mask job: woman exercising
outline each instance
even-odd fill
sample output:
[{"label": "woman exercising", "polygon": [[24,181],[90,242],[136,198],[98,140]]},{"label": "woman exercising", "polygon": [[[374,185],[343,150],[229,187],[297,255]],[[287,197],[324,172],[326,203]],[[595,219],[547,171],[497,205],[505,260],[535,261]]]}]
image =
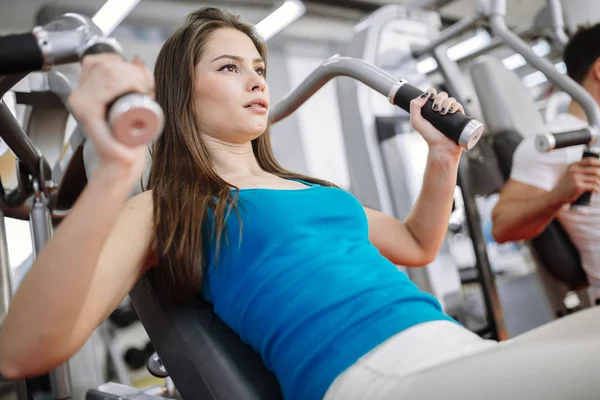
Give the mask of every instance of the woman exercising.
[{"label": "woman exercising", "polygon": [[[217,315],[260,354],[267,367],[275,373],[287,400],[415,399],[598,398],[600,387],[595,366],[600,355],[600,315],[597,310],[583,311],[501,344],[481,339],[444,314],[435,298],[421,291],[394,265],[423,266],[435,259],[447,230],[461,150],[420,116],[429,95],[440,114],[463,112],[462,106],[446,94],[430,90],[411,102],[410,121],[430,147],[421,194],[405,222],[363,207],[353,196],[329,183],[286,171],[276,162],[270,144],[268,118],[270,99],[266,75],[266,46],[253,29],[225,11],[209,8],[194,12],[166,42],[157,58],[155,80],[140,62],[127,63],[112,55],[95,55],[84,58],[79,86],[68,99],[75,115],[95,146],[100,163],[68,217],[63,221],[19,287],[0,333],[0,374],[12,379],[44,373],[70,358],[124,298],[143,274],[153,267],[171,295],[184,301],[198,294],[213,304]],[[146,192],[127,200],[145,165],[146,147],[129,148],[114,140],[105,119],[106,106],[115,98],[130,91],[153,93],[167,115],[164,133],[153,143],[152,165]]]}]

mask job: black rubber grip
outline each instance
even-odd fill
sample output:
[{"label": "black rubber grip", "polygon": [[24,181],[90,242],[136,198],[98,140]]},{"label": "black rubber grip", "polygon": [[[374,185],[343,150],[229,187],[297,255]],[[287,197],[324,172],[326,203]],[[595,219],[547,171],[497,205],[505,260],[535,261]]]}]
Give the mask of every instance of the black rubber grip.
[{"label": "black rubber grip", "polygon": [[[592,192],[585,192],[571,205],[574,207],[588,207],[590,203],[592,194]],[[594,152],[588,151],[584,151],[582,158],[586,158],[591,157],[596,158],[600,158],[600,154]]]},{"label": "black rubber grip", "polygon": [[[455,143],[459,144],[459,139],[465,127],[472,119],[460,113],[443,115],[432,109],[433,100],[429,99],[423,107],[421,111],[422,116],[434,126],[438,130],[443,133]],[[410,113],[410,101],[420,96],[425,92],[409,84],[405,83],[398,90],[394,98],[394,104],[400,107]]]},{"label": "black rubber grip", "polygon": [[555,143],[554,149],[558,149],[572,146],[579,145],[589,144],[592,139],[591,133],[587,130],[582,130],[580,131],[558,133],[551,135],[554,137]]},{"label": "black rubber grip", "polygon": [[114,53],[119,54],[118,50],[109,44],[107,43],[101,42],[93,45],[87,48],[83,53],[83,57],[87,55],[95,54]]},{"label": "black rubber grip", "polygon": [[26,33],[4,36],[0,36],[0,73],[5,75],[19,73],[26,73],[34,71],[38,71],[42,69],[44,65],[44,59],[36,38],[32,33]]}]

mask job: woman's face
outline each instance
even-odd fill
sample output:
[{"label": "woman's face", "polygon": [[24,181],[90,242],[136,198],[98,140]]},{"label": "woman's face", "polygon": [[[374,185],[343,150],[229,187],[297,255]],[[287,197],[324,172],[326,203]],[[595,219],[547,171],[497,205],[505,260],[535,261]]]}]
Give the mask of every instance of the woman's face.
[{"label": "woman's face", "polygon": [[251,39],[246,34],[234,29],[222,28],[213,32],[204,49],[203,55],[195,68],[195,115],[197,126],[201,127],[201,133],[209,135],[217,139],[232,143],[243,143],[251,141],[261,135],[267,127],[270,93],[265,78],[265,64]]}]

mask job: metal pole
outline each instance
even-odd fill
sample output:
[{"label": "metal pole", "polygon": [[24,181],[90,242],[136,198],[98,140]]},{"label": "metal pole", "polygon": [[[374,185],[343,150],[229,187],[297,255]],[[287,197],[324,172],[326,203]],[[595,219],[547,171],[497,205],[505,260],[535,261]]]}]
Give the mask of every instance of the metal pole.
[{"label": "metal pole", "polygon": [[25,77],[28,75],[26,74],[15,74],[11,75],[4,75],[0,76],[0,99],[3,98],[6,93],[15,85]]},{"label": "metal pole", "polygon": [[562,50],[569,40],[569,38],[565,32],[564,27],[564,19],[562,6],[559,0],[547,0],[547,6],[550,13],[551,25],[553,37],[556,42]]},{"label": "metal pole", "polygon": [[445,43],[451,39],[456,37],[476,26],[481,20],[481,16],[477,15],[465,17],[449,27],[445,29],[432,41],[426,46],[422,48],[413,50],[413,57],[418,58],[425,54],[428,54],[440,45]]},{"label": "metal pole", "polygon": [[[482,289],[489,330],[494,339],[503,340],[509,338],[505,327],[502,309],[497,292],[496,286],[487,251],[485,239],[481,230],[481,222],[469,179],[469,159],[467,155],[463,155],[459,165],[459,169],[457,183],[461,190],[464,201],[465,216],[475,255],[478,280]],[[448,58],[446,45],[442,45],[433,50],[433,55],[438,63],[438,68],[444,76],[448,85],[449,93],[464,105],[469,114],[478,117],[482,117],[481,109],[474,89],[470,81],[465,78],[457,63]]]},{"label": "metal pole", "polygon": [[505,325],[504,318],[492,269],[487,255],[486,242],[481,229],[481,223],[474,195],[471,190],[470,183],[468,179],[469,174],[468,157],[463,156],[459,162],[458,178],[457,182],[462,192],[464,202],[465,216],[470,237],[471,237],[476,260],[476,266],[478,273],[478,279],[482,289],[484,301],[487,313],[487,320],[493,339],[500,340],[505,340],[509,338]]},{"label": "metal pole", "polygon": [[8,312],[9,304],[12,297],[12,289],[11,268],[8,256],[8,247],[6,237],[6,231],[4,221],[4,215],[0,208],[0,328]]},{"label": "metal pole", "polygon": [[433,50],[433,56],[438,65],[438,69],[442,74],[445,80],[449,94],[454,97],[462,104],[469,115],[479,120],[483,120],[483,116],[480,104],[471,81],[467,79],[456,61],[452,61],[449,57],[446,45],[442,45]]},{"label": "metal pole", "polygon": [[569,77],[559,73],[551,63],[546,60],[535,55],[531,49],[516,35],[510,31],[506,25],[504,18],[504,13],[497,12],[489,16],[490,25],[494,34],[499,37],[510,47],[517,53],[521,54],[525,59],[529,63],[542,72],[581,105],[584,110],[590,125],[593,129],[593,134],[597,136],[600,131],[600,110],[593,97],[584,89]]},{"label": "metal pole", "polygon": [[[32,175],[36,176],[39,169],[39,163],[40,155],[22,129],[18,122],[13,115],[4,102],[0,101],[0,136],[22,164]],[[51,172],[48,166],[48,174]]]},{"label": "metal pole", "polygon": [[291,92],[273,107],[270,115],[270,119],[272,123],[278,122],[292,113],[298,108],[316,92],[330,80],[338,76],[346,76],[351,77],[363,83],[387,97],[397,80],[394,76],[362,60],[349,57],[334,56],[327,60],[310,74],[296,89]]},{"label": "metal pole", "polygon": [[[13,289],[12,285],[11,268],[9,260],[7,239],[6,235],[5,218],[0,206],[0,329],[5,318],[8,312],[9,306],[12,296]],[[24,379],[15,382],[17,400],[28,400],[28,397],[26,381]]]},{"label": "metal pole", "polygon": [[[30,216],[32,238],[34,247],[34,254],[37,256],[52,235],[52,226],[50,213],[47,207],[47,200],[41,191],[37,179],[34,182],[34,189],[36,194],[34,198]],[[58,400],[71,399],[72,395],[72,391],[68,361],[49,372],[50,381],[52,390],[53,399]]]}]

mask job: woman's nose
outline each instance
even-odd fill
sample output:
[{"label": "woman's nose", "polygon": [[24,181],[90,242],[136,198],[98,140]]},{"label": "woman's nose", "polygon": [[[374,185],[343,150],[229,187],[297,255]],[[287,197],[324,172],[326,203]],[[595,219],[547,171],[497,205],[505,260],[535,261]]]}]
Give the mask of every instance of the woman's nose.
[{"label": "woman's nose", "polygon": [[254,73],[252,77],[252,78],[249,79],[249,90],[252,91],[263,91],[266,85],[266,81],[263,76],[259,75],[258,73]]}]

